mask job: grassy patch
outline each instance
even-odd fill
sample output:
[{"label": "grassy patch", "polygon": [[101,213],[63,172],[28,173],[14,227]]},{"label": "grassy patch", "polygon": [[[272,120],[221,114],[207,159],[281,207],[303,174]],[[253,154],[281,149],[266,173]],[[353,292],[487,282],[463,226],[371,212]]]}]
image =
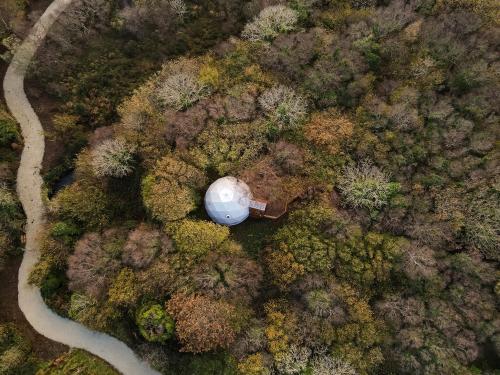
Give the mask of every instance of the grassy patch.
[{"label": "grassy patch", "polygon": [[119,375],[119,373],[104,361],[82,350],[74,350],[57,359],[38,372],[37,375],[66,375],[70,374],[87,375]]}]

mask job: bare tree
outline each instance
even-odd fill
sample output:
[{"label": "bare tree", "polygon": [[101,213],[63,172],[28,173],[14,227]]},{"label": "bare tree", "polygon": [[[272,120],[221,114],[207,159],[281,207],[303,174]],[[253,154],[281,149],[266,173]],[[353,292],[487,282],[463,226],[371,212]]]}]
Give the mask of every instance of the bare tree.
[{"label": "bare tree", "polygon": [[142,359],[146,361],[149,365],[155,369],[164,373],[170,368],[170,364],[171,360],[168,351],[164,349],[164,346],[160,345],[156,345],[152,343],[142,343],[138,348],[138,352]]},{"label": "bare tree", "polygon": [[242,37],[251,41],[268,41],[274,39],[280,34],[294,30],[298,21],[298,16],[296,11],[283,5],[277,5],[265,8],[260,13],[252,22],[246,25],[242,33]]},{"label": "bare tree", "polygon": [[426,312],[424,303],[420,300],[412,297],[404,298],[398,295],[392,295],[377,303],[377,309],[382,316],[395,327],[400,327],[404,324],[415,325],[420,325],[424,321]]},{"label": "bare tree", "polygon": [[182,17],[184,17],[187,12],[187,7],[184,1],[182,0],[169,0],[168,2],[171,8],[177,16]]},{"label": "bare tree", "polygon": [[156,35],[161,36],[168,35],[171,31],[177,20],[181,20],[187,12],[187,6],[183,0],[147,0],[143,1],[135,1],[133,6],[128,6],[121,10],[119,15],[123,23],[123,27],[128,31],[139,37],[143,38],[147,36],[152,36]]},{"label": "bare tree", "polygon": [[399,183],[390,183],[388,175],[366,160],[357,166],[348,166],[344,168],[344,173],[340,177],[337,185],[343,196],[345,204],[355,208],[359,208],[363,207],[370,210],[379,209],[386,205],[391,195],[399,190]]},{"label": "bare tree", "polygon": [[350,363],[341,359],[326,354],[319,356],[315,357],[311,362],[311,375],[356,375],[357,373]]},{"label": "bare tree", "polygon": [[67,274],[69,281],[69,289],[73,291],[79,291],[96,298],[103,297],[111,280],[120,267],[120,262],[109,249],[105,249],[105,245],[114,235],[117,232],[113,230],[107,230],[104,234],[92,233],[88,233],[80,240],[76,244],[74,253],[68,259],[68,267]]},{"label": "bare tree", "polygon": [[111,14],[111,3],[107,0],[77,0],[71,4],[61,17],[60,16],[49,32],[48,37],[52,42],[56,42],[60,46],[67,50],[79,49],[81,46],[81,41],[85,41],[94,35],[108,27],[107,22]]},{"label": "bare tree", "polygon": [[129,175],[134,169],[133,164],[134,158],[135,146],[128,144],[124,139],[118,138],[120,139],[111,139],[103,142],[91,151],[91,161],[94,172],[97,177],[103,177],[107,176],[120,178]]},{"label": "bare tree", "polygon": [[182,110],[187,108],[199,100],[208,95],[209,92],[208,87],[202,84],[192,75],[184,73],[179,73],[168,77],[167,79],[160,83],[160,86],[158,92],[159,97],[163,100],[164,104],[177,110]]},{"label": "bare tree", "polygon": [[307,104],[305,99],[299,95],[292,89],[282,85],[276,85],[263,93],[258,100],[261,107],[272,120],[275,121],[279,128],[292,127],[299,125],[304,120],[307,115]]},{"label": "bare tree", "polygon": [[306,347],[300,347],[294,344],[292,344],[289,349],[285,352],[277,355],[276,362],[276,366],[278,370],[279,374],[287,375],[300,374],[304,372],[307,368],[309,358],[311,354],[311,350]]},{"label": "bare tree", "polygon": [[224,298],[228,300],[248,301],[258,296],[258,292],[263,278],[262,270],[258,263],[252,260],[247,258],[242,254],[219,254],[215,252],[209,255],[201,264],[197,266],[191,275],[194,283],[194,287],[199,291],[209,296],[217,298]]},{"label": "bare tree", "polygon": [[402,265],[402,271],[412,280],[424,278],[423,279],[429,278],[437,274],[437,263],[432,249],[426,246],[417,246],[414,242],[405,248]]}]

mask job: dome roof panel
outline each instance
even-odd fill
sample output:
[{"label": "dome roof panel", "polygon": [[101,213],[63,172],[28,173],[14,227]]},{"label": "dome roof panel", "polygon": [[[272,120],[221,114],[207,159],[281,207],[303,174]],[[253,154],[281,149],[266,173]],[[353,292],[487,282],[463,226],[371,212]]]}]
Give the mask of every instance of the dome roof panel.
[{"label": "dome roof panel", "polygon": [[216,180],[208,189],[205,196],[205,207],[212,220],[220,224],[231,226],[239,224],[248,218],[249,214],[249,206],[252,195],[248,186],[242,181],[234,177],[228,176]]}]

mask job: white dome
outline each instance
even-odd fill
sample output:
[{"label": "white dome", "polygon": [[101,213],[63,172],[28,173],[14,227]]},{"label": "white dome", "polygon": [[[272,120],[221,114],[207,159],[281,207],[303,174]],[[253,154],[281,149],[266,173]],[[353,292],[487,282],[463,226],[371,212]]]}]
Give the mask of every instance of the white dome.
[{"label": "white dome", "polygon": [[250,189],[244,182],[234,177],[228,176],[217,180],[210,186],[205,195],[205,207],[210,218],[217,223],[230,226],[239,224],[248,218],[249,214],[249,207],[252,196]]}]

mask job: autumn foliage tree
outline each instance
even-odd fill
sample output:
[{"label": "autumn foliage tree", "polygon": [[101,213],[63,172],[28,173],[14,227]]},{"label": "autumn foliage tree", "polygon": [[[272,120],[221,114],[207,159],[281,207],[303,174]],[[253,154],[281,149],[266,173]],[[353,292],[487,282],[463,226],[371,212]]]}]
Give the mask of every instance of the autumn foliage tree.
[{"label": "autumn foliage tree", "polygon": [[[353,369],[360,374],[368,374],[384,360],[381,348],[381,344],[384,332],[383,322],[377,319],[367,299],[362,296],[355,288],[346,283],[336,282],[333,278],[321,277],[317,275],[307,275],[299,284],[297,290],[306,302],[307,308],[297,317],[304,327],[311,327],[305,335],[305,342],[310,346],[325,345],[330,348],[332,356],[339,359],[339,361],[317,363],[318,359],[311,361],[320,369],[326,367],[337,365],[341,368]],[[324,359],[318,361],[323,362]]]},{"label": "autumn foliage tree", "polygon": [[306,138],[318,146],[323,148],[333,154],[337,154],[342,151],[344,146],[349,143],[354,131],[354,124],[347,118],[333,111],[327,111],[329,112],[313,113],[310,120],[305,126],[304,133]]},{"label": "autumn foliage tree", "polygon": [[196,168],[177,158],[171,156],[167,156],[158,161],[152,172],[143,179],[142,184],[142,194],[145,206],[151,213],[154,218],[163,222],[175,221],[184,218],[187,214],[195,209],[199,200],[198,190],[205,184],[205,177],[203,173]]},{"label": "autumn foliage tree", "polygon": [[280,287],[286,289],[292,283],[303,275],[305,271],[304,265],[295,261],[293,254],[288,252],[284,253],[270,250],[265,258],[267,267],[273,278],[274,283]]},{"label": "autumn foliage tree", "polygon": [[266,129],[262,124],[258,123],[240,124],[236,126],[229,124],[220,125],[213,122],[205,128],[199,135],[196,140],[197,145],[190,150],[190,159],[199,167],[205,169],[214,169],[221,175],[227,174],[248,164],[255,159],[265,150],[266,143]]},{"label": "autumn foliage tree", "polygon": [[123,263],[137,269],[146,268],[152,263],[155,257],[164,255],[172,250],[172,242],[167,235],[154,228],[142,223],[136,228],[130,231],[126,242],[123,248],[122,257]]},{"label": "autumn foliage tree", "polygon": [[203,256],[212,251],[216,251],[229,236],[229,230],[227,227],[206,221],[183,220],[176,229],[172,237],[175,247],[189,258],[198,258]]},{"label": "autumn foliage tree", "polygon": [[232,320],[235,314],[235,308],[231,305],[225,302],[213,300],[201,295],[194,295],[190,296],[182,294],[175,294],[167,303],[167,311],[174,317],[176,326],[176,334],[182,345],[181,351],[199,353],[228,347],[235,339],[237,333],[233,325]]},{"label": "autumn foliage tree", "polygon": [[133,306],[137,301],[139,297],[139,291],[136,277],[131,269],[127,268],[123,268],[118,274],[116,278],[112,282],[109,289],[108,294],[108,298],[109,302],[115,305],[120,306]]},{"label": "autumn foliage tree", "polygon": [[271,370],[265,365],[265,361],[262,353],[257,353],[248,356],[242,361],[238,365],[238,371],[243,375],[271,375]]},{"label": "autumn foliage tree", "polygon": [[50,209],[56,216],[64,220],[69,220],[89,228],[101,227],[109,221],[111,214],[108,204],[106,193],[101,189],[93,185],[81,182],[78,182],[60,191],[51,202]]},{"label": "autumn foliage tree", "polygon": [[[312,206],[302,210],[295,211],[289,218],[289,223],[278,230],[274,237],[277,252],[287,254],[291,254],[296,263],[300,264],[308,272],[329,270],[332,266],[332,260],[335,256],[335,239],[322,231],[334,222],[335,211],[326,207]],[[282,264],[284,265],[293,259],[288,255],[281,260],[290,259]],[[292,268],[298,270],[299,266]],[[289,272],[284,269],[283,272]]]},{"label": "autumn foliage tree", "polygon": [[118,271],[120,267],[119,253],[120,249],[120,240],[119,235],[116,230],[110,229],[101,234],[97,233],[88,233],[76,243],[74,252],[68,259],[68,267],[67,274],[69,281],[69,289],[75,291],[80,291],[96,298],[102,297],[108,288],[112,278]]},{"label": "autumn foliage tree", "polygon": [[307,273],[331,271],[340,278],[352,282],[361,287],[369,286],[376,282],[387,282],[401,252],[402,240],[396,237],[374,232],[365,232],[359,227],[340,215],[337,211],[331,208],[315,205],[310,205],[291,214],[287,223],[277,231],[273,238],[274,244],[271,251],[267,257],[268,266],[278,284],[285,287]]}]

